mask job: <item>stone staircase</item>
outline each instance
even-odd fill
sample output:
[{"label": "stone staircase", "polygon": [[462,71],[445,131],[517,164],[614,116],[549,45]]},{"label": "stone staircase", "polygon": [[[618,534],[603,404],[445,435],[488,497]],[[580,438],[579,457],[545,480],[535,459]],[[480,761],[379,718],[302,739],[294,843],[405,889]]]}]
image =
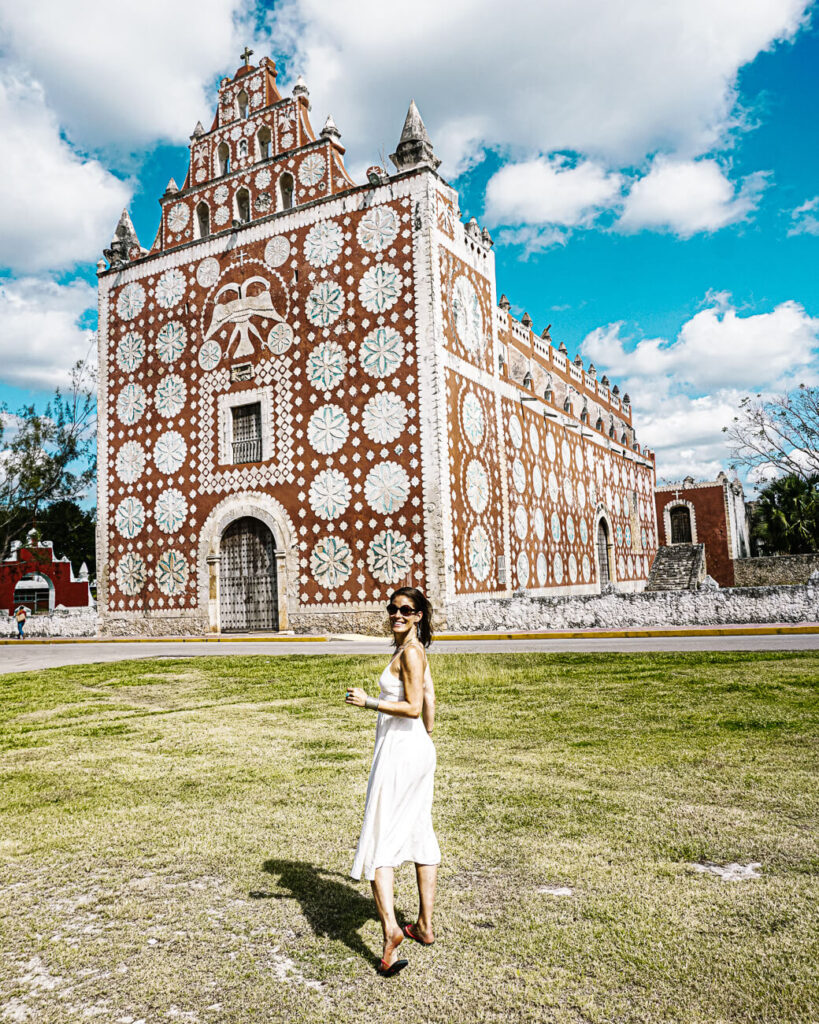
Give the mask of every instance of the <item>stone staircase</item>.
[{"label": "stone staircase", "polygon": [[653,562],[645,591],[696,590],[706,575],[705,549],[703,544],[676,544],[672,546],[660,547]]}]

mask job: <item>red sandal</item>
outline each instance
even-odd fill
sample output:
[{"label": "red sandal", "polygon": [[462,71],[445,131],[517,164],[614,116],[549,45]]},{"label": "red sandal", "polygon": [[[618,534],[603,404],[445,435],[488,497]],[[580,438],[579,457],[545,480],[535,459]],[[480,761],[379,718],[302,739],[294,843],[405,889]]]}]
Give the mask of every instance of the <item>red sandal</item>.
[{"label": "red sandal", "polygon": [[430,946],[434,944],[434,940],[431,942],[427,942],[415,934],[410,924],[406,924],[402,928],[404,935],[422,946]]},{"label": "red sandal", "polygon": [[406,958],[397,960],[391,965],[387,965],[382,958],[377,968],[377,973],[384,977],[390,977],[395,975],[408,966],[409,962]]}]

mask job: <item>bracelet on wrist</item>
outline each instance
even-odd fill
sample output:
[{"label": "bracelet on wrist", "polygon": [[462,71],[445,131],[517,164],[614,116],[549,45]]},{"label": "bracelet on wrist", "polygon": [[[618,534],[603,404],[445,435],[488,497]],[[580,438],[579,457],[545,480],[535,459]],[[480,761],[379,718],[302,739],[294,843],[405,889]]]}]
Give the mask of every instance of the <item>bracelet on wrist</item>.
[{"label": "bracelet on wrist", "polygon": [[365,700],[365,708],[372,710],[378,710],[379,700],[376,698],[367,696]]}]

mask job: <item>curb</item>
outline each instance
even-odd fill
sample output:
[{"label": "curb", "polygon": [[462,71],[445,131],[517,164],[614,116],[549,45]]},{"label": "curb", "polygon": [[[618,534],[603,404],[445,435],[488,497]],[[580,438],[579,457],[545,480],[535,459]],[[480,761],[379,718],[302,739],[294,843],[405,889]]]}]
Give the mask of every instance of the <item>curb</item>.
[{"label": "curb", "polygon": [[722,636],[819,634],[819,624],[799,626],[739,626],[666,629],[599,630],[534,632],[440,634],[435,637],[436,640],[458,641],[473,640],[496,640],[505,639],[512,640],[615,639],[628,638]]},{"label": "curb", "polygon": [[123,637],[109,638],[87,637],[54,637],[32,638],[20,640],[12,638],[0,639],[0,645],[22,646],[27,645],[60,644],[104,644],[175,643],[210,643],[214,644],[225,643],[257,642],[282,643],[314,643],[327,642],[329,638],[325,636],[305,636],[289,635],[287,636],[278,636],[196,637],[137,637],[131,638]]}]

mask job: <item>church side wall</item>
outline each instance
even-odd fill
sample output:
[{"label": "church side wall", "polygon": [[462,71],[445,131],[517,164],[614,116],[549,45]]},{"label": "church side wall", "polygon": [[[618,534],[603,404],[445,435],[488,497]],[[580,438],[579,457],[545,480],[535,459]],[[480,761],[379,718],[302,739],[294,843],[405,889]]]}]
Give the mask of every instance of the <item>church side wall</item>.
[{"label": "church side wall", "polygon": [[597,524],[603,518],[610,533],[610,576],[620,590],[639,590],[644,586],[657,546],[653,499],[654,465],[638,454],[606,440],[501,374],[498,353],[510,350],[509,317],[495,316],[495,268],[492,253],[454,217],[445,191],[439,191],[437,233],[442,343],[446,372],[449,452],[447,462],[451,517],[448,523],[452,547],[448,593],[449,601],[481,595],[508,598],[516,591],[543,593],[594,593],[600,589],[596,541]]}]

